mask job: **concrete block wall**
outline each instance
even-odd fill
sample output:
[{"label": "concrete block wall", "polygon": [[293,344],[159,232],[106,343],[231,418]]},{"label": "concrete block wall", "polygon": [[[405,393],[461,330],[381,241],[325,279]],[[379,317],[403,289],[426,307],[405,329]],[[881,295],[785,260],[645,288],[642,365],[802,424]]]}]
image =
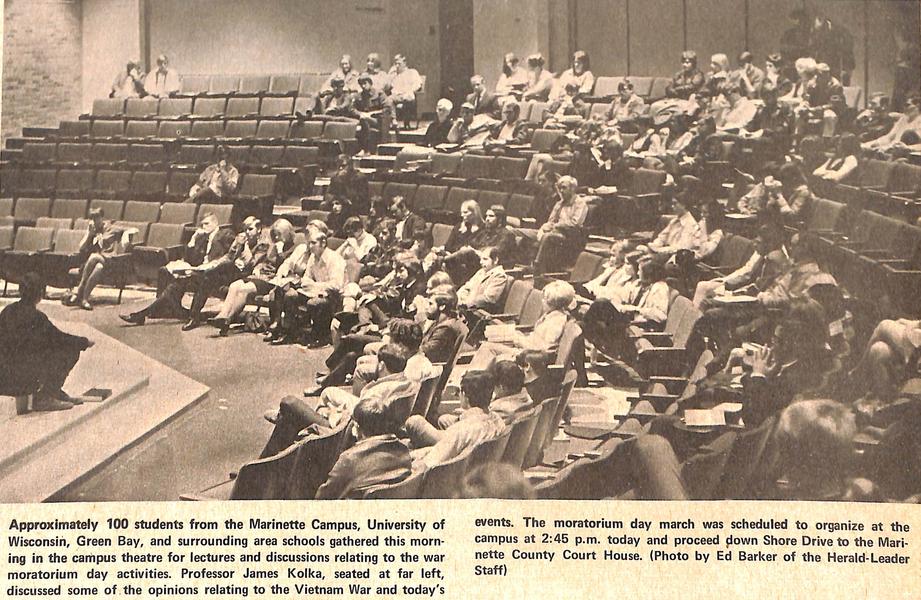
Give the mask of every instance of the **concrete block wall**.
[{"label": "concrete block wall", "polygon": [[0,108],[2,124],[2,140],[19,134],[23,126],[56,126],[61,120],[74,118],[80,113],[82,89],[81,4],[78,0],[4,0],[4,17],[2,104]]}]

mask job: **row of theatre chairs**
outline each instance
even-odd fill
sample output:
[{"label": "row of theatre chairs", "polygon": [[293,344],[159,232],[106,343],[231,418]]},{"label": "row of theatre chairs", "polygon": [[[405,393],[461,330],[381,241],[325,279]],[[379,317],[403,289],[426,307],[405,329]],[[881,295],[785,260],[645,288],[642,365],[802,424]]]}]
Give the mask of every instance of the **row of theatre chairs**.
[{"label": "row of theatre chairs", "polygon": [[[487,463],[504,463],[525,469],[538,465],[557,433],[578,376],[572,365],[585,359],[581,327],[571,322],[564,331],[552,371],[558,375],[561,393],[519,417],[498,437],[470,448],[454,459],[413,474],[402,482],[374,487],[364,492],[364,498],[453,498],[459,493],[458,486],[467,472]],[[200,492],[181,496],[185,500],[265,499],[306,499],[313,498],[348,441],[348,423],[327,434],[301,441],[276,454],[245,463],[235,477],[211,486]],[[423,382],[417,395],[394,401],[400,406],[405,406],[404,415],[421,415],[431,422],[436,422],[441,408],[450,408],[440,404],[441,393],[456,363],[465,356],[460,353],[466,333],[458,339],[453,355],[438,374]],[[529,280],[512,280],[506,289],[503,313],[490,316],[496,323],[513,319],[522,330],[532,327],[543,312],[541,293]]]},{"label": "row of theatre chairs", "polygon": [[[4,171],[2,196],[7,199],[44,198],[73,198],[139,200],[157,202],[181,202],[187,198],[189,190],[198,180],[199,174],[193,171],[126,171],[83,169],[27,169],[20,171]],[[275,199],[279,177],[275,174],[249,173],[241,176],[236,193],[227,203],[267,202]]]},{"label": "row of theatre chairs", "polygon": [[901,217],[913,222],[921,216],[921,166],[900,162],[871,159],[861,164],[857,173],[844,182],[837,183],[817,179],[810,182],[817,194],[828,199],[847,204],[853,209],[868,209],[887,215]]},{"label": "row of theatre chairs", "polygon": [[111,120],[115,119],[136,120],[218,119],[251,119],[259,117],[269,119],[293,119],[296,112],[308,113],[312,112],[314,99],[306,97],[297,98],[289,97],[229,97],[166,98],[162,99],[148,97],[144,98],[114,99],[106,98],[93,100],[91,113],[81,115],[81,119],[98,120]]},{"label": "row of theatre chairs", "polygon": [[322,85],[329,77],[330,73],[284,73],[264,75],[226,75],[190,74],[180,76],[180,90],[177,96],[244,96],[248,95],[267,96],[304,96],[318,93]]},{"label": "row of theatre chairs", "polygon": [[284,120],[254,119],[226,120],[222,119],[206,120],[194,120],[185,119],[166,121],[118,120],[62,121],[55,137],[60,141],[140,141],[151,140],[172,141],[177,140],[228,143],[234,141],[241,143],[310,143],[316,140],[328,140],[354,145],[358,122],[350,119],[332,120],[313,119],[293,122]]},{"label": "row of theatre chairs", "polygon": [[159,203],[146,201],[114,199],[38,198],[23,197],[18,199],[0,198],[0,224],[17,226],[34,225],[42,219],[56,220],[59,224],[65,220],[79,224],[88,218],[89,211],[96,209],[101,210],[106,220],[117,221],[182,224],[192,225],[197,222],[197,216],[212,212],[218,217],[220,225],[229,225],[231,221],[232,206],[227,204]]},{"label": "row of theatre chairs", "polygon": [[[21,156],[15,164],[24,168],[57,167],[75,169],[93,167],[106,170],[121,169],[142,169],[151,170],[167,168],[193,170],[197,173],[217,160],[216,144],[209,143],[153,144],[100,143],[46,142],[31,142],[24,145]],[[253,145],[232,143],[225,146],[228,161],[242,173],[253,172],[282,172],[301,171],[314,176],[320,160],[320,148],[316,146],[306,146],[298,144],[284,145]]]}]

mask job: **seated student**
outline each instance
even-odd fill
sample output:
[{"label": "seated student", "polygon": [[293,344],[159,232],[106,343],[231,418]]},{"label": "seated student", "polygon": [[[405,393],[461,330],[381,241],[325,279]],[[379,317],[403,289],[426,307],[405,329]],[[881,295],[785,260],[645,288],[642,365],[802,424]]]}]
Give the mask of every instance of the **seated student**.
[{"label": "seated student", "polygon": [[806,134],[812,129],[817,129],[823,138],[829,138],[835,135],[839,119],[838,115],[844,108],[844,97],[843,88],[839,81],[831,74],[829,66],[824,63],[817,63],[815,67],[815,75],[805,89],[802,96],[802,102],[794,108],[796,135],[800,137]]},{"label": "seated student", "polygon": [[477,131],[473,126],[475,110],[472,104],[465,102],[460,106],[460,116],[454,120],[452,126],[447,135],[447,142],[451,144],[462,145],[470,139]]},{"label": "seated student", "polygon": [[[36,273],[29,272],[24,276],[19,288],[20,299],[0,310],[0,394],[19,397],[33,395],[31,411],[54,411],[70,409],[76,404],[82,403],[79,398],[72,398],[62,388],[83,351],[95,345],[92,340],[60,331],[37,307],[45,293],[45,286]],[[28,408],[17,399],[17,413],[25,412]]]},{"label": "seated student", "polygon": [[528,74],[526,70],[520,66],[518,57],[513,53],[506,53],[503,58],[502,72],[496,84],[495,93],[499,100],[500,104],[504,105],[507,102],[520,100],[522,92],[528,83]]},{"label": "seated student", "polygon": [[413,415],[406,420],[405,428],[414,448],[412,454],[414,461],[420,461],[425,468],[431,468],[457,457],[467,449],[485,441],[496,438],[505,431],[505,423],[499,415],[492,413],[489,409],[495,387],[494,377],[488,371],[468,371],[463,377],[460,383],[461,395],[461,405],[464,410],[457,421],[445,430],[440,430],[430,424],[421,415]]},{"label": "seated student", "polygon": [[[782,231],[776,226],[762,225],[753,241],[755,249],[752,254],[744,264],[728,275],[699,282],[693,297],[693,304],[702,311],[715,306],[711,299],[715,296],[725,295],[730,292],[739,291],[743,293],[767,288],[770,280],[787,270],[789,262],[782,249]],[[747,289],[754,284],[754,290]]]},{"label": "seated student", "polygon": [[99,208],[90,210],[87,231],[80,244],[79,256],[87,258],[81,269],[80,281],[75,289],[61,301],[66,306],[78,306],[86,310],[92,310],[92,306],[89,301],[93,290],[100,280],[111,257],[126,252],[130,246],[132,234],[138,233],[137,228],[128,228],[117,226],[111,221],[103,219],[103,212]]},{"label": "seated student", "polygon": [[332,199],[337,197],[347,199],[350,203],[353,211],[358,214],[365,214],[369,208],[369,190],[367,176],[356,169],[351,158],[345,154],[340,154],[336,160],[336,172],[331,176],[324,200],[319,207],[323,210],[330,210]]},{"label": "seated student", "polygon": [[[581,292],[587,300],[594,300],[624,298],[624,291],[627,284],[636,281],[638,261],[627,261],[628,256],[636,250],[636,244],[630,241],[615,241],[610,250],[610,258],[605,262],[602,272],[596,277],[583,285],[577,287],[577,291]],[[641,254],[635,253],[634,258],[638,259]]]},{"label": "seated student", "polygon": [[514,231],[508,226],[506,209],[500,205],[491,205],[484,214],[484,228],[479,239],[481,248],[494,247],[498,250],[498,260],[501,265],[507,265],[514,264],[517,247],[517,239]]},{"label": "seated student", "polygon": [[201,312],[208,298],[218,290],[250,275],[255,267],[266,259],[269,249],[269,243],[264,238],[261,223],[257,218],[250,216],[243,220],[244,231],[237,236],[226,253],[207,268],[199,271],[196,275],[194,294],[189,312],[189,320],[182,327],[183,332],[199,327]]},{"label": "seated student", "polygon": [[402,426],[393,406],[376,397],[359,401],[352,412],[352,418],[357,427],[357,440],[354,445],[342,452],[330,471],[326,481],[317,489],[316,500],[360,498],[363,492],[375,486],[391,484],[404,480],[411,474],[412,460],[409,449],[395,436]]},{"label": "seated student", "polygon": [[111,98],[137,98],[144,94],[144,87],[140,70],[140,64],[135,60],[128,60],[126,69],[118,74],[113,82],[109,96]]},{"label": "seated student", "polygon": [[326,226],[330,237],[342,238],[346,237],[343,230],[346,220],[351,217],[354,213],[353,207],[348,199],[341,197],[333,196],[330,200],[329,206],[330,210],[329,214],[322,221]]},{"label": "seated student", "polygon": [[890,100],[888,96],[880,91],[869,95],[866,109],[860,112],[855,119],[854,124],[855,134],[860,142],[867,142],[879,138],[889,132],[895,122],[889,109]]},{"label": "seated student", "polygon": [[704,86],[705,80],[703,75],[697,67],[697,54],[693,51],[684,51],[681,55],[681,61],[682,69],[674,75],[671,82],[666,89],[666,96],[669,98],[676,98],[686,100],[698,91]]},{"label": "seated student", "polygon": [[426,265],[441,263],[457,285],[465,283],[477,269],[479,259],[475,250],[481,246],[480,240],[484,232],[485,225],[482,216],[480,207],[476,200],[463,201],[460,208],[460,220],[453,228],[444,246],[439,248],[433,248],[432,252],[426,259]]},{"label": "seated student", "polygon": [[435,114],[435,118],[428,126],[423,138],[422,145],[434,148],[434,147],[448,142],[448,135],[454,124],[450,117],[453,110],[453,103],[449,100],[445,98],[440,98],[436,104]]},{"label": "seated student", "polygon": [[275,423],[275,428],[260,457],[272,456],[295,442],[303,430],[310,427],[313,433],[325,433],[351,418],[353,408],[362,400],[372,399],[391,404],[397,399],[415,395],[418,391],[418,382],[407,379],[403,373],[408,358],[404,348],[391,344],[384,347],[378,352],[376,365],[377,371],[373,382],[366,384],[358,396],[336,387],[326,388],[319,397],[302,399],[288,396],[281,400],[277,413],[265,415],[266,419]]},{"label": "seated student", "polygon": [[239,173],[236,167],[229,163],[227,159],[228,154],[225,146],[219,145],[217,149],[218,161],[204,169],[199,178],[198,182],[189,189],[188,201],[198,203],[224,203],[236,191],[239,179]]},{"label": "seated student", "polygon": [[320,97],[328,96],[334,92],[333,80],[338,78],[343,81],[345,89],[350,93],[355,93],[359,91],[358,73],[354,71],[350,55],[343,55],[340,59],[339,64],[339,68],[330,75],[320,88]]},{"label": "seated student", "polygon": [[759,97],[763,84],[765,73],[753,64],[753,54],[748,51],[744,51],[738,55],[738,69],[734,71],[730,74],[730,82],[739,85],[744,95],[752,100]]},{"label": "seated student", "polygon": [[743,130],[752,122],[758,111],[757,105],[745,95],[738,85],[729,85],[722,91],[729,105],[717,121],[717,134],[726,133],[736,133]]},{"label": "seated student", "polygon": [[539,244],[537,254],[534,260],[534,275],[557,271],[570,267],[585,246],[586,236],[583,226],[588,212],[588,206],[585,198],[576,193],[578,182],[574,177],[564,176],[559,179],[557,186],[559,200],[554,206],[547,220],[536,232],[536,239]]},{"label": "seated student", "polygon": [[504,154],[507,150],[506,145],[522,145],[528,143],[529,139],[533,134],[534,124],[520,118],[521,108],[517,101],[508,101],[503,106],[501,112],[502,119],[492,124],[489,134],[484,142],[484,150],[489,153],[496,154]]},{"label": "seated student", "polygon": [[873,401],[889,402],[894,399],[905,379],[913,374],[917,366],[921,344],[921,321],[903,318],[894,320],[884,319],[876,326],[858,363],[848,376],[852,394],[856,397],[866,394],[865,403],[869,405]]},{"label": "seated student", "polygon": [[699,209],[700,217],[697,221],[701,236],[701,242],[695,251],[695,260],[703,260],[712,255],[716,250],[720,244],[724,236],[723,225],[724,227],[724,215],[722,205],[715,201],[709,201],[702,204]]},{"label": "seated student", "polygon": [[294,249],[294,226],[285,219],[277,219],[268,232],[267,248],[263,259],[254,264],[252,271],[241,279],[234,280],[230,285],[220,311],[210,322],[219,329],[219,336],[226,337],[229,333],[230,327],[242,312],[248,302],[259,294],[266,294],[274,288],[269,282],[275,275],[279,267],[290,255]]},{"label": "seated student", "polygon": [[472,92],[466,96],[466,103],[473,105],[475,114],[484,114],[496,120],[500,119],[500,103],[498,97],[494,94],[489,92],[486,87],[485,78],[481,75],[477,74],[470,77],[470,83],[472,88]]},{"label": "seated student", "polygon": [[[315,386],[305,389],[303,394],[307,397],[317,396],[327,387],[345,384],[355,371],[360,359],[369,354],[368,350],[373,349],[375,354],[385,345],[394,344],[404,349],[408,357],[414,357],[419,351],[423,334],[421,325],[408,318],[393,318],[388,322],[386,327],[360,328],[340,337],[334,344],[334,349],[325,362],[330,371],[325,374],[318,374]],[[369,377],[367,367],[369,363],[363,362],[365,372],[361,374],[367,383],[376,376],[376,361]],[[423,365],[419,370],[427,372],[429,369]]]},{"label": "seated student", "polygon": [[527,84],[521,95],[521,100],[547,101],[554,81],[553,74],[544,68],[545,62],[544,57],[539,53],[530,55],[527,59]]},{"label": "seated student", "polygon": [[545,400],[561,394],[561,379],[552,373],[549,368],[555,360],[555,353],[538,350],[523,350],[515,356],[515,362],[522,370],[525,376],[524,385],[528,395],[536,406]]},{"label": "seated student", "polygon": [[[488,341],[481,344],[477,350],[469,365],[470,370],[486,369],[496,358],[504,356],[516,356],[520,350],[536,350],[553,353],[557,351],[565,326],[572,318],[571,311],[575,304],[575,290],[568,282],[556,280],[547,284],[542,291],[544,314],[538,319],[530,333],[514,332],[512,339],[501,342]],[[458,378],[452,375],[452,379],[456,382]]]},{"label": "seated student", "polygon": [[396,54],[393,59],[393,64],[389,72],[388,92],[395,107],[397,121],[403,121],[403,129],[410,129],[410,119],[415,118],[417,110],[417,101],[416,96],[422,89],[424,81],[416,69],[408,68],[406,58],[403,54]]},{"label": "seated student", "polygon": [[[266,338],[274,345],[295,343],[302,335],[306,337],[308,348],[319,348],[329,344],[330,325],[334,313],[341,307],[342,291],[346,284],[346,262],[339,254],[327,247],[328,234],[317,227],[308,227],[309,239],[299,253],[297,248],[279,270],[277,277],[283,280],[274,293],[275,313],[284,317],[287,322],[271,328]],[[306,307],[306,314],[300,315],[300,306]],[[290,262],[289,270],[284,268]],[[297,323],[303,319],[305,323]]]},{"label": "seated student", "polygon": [[639,262],[639,283],[626,299],[606,300],[598,300],[592,303],[585,315],[583,328],[586,339],[611,358],[632,357],[633,343],[627,336],[627,327],[632,323],[648,329],[660,329],[666,320],[671,298],[671,290],[665,279],[665,267],[657,261],[646,259]]},{"label": "seated student", "polygon": [[675,215],[669,222],[645,248],[653,255],[670,256],[681,250],[696,251],[704,240],[704,236],[700,229],[699,225],[690,210],[693,205],[692,190],[686,189],[675,197],[673,208]]},{"label": "seated student", "polygon": [[376,237],[366,231],[360,217],[350,216],[344,223],[342,231],[346,239],[336,251],[347,261],[349,273],[354,273],[356,279],[364,260],[377,245]]},{"label": "seated student", "polygon": [[236,237],[228,230],[219,228],[216,216],[212,213],[208,213],[201,217],[200,225],[186,246],[184,263],[172,263],[160,268],[158,279],[158,298],[144,309],[119,317],[125,322],[135,325],[144,325],[147,318],[179,319],[188,322],[190,312],[182,306],[182,298],[187,291],[194,290],[199,284],[201,275],[218,264],[221,258],[226,255]]},{"label": "seated student", "polygon": [[328,94],[321,96],[318,105],[321,114],[338,117],[350,117],[353,113],[353,95],[345,88],[345,80],[340,76],[334,75],[331,80],[332,89]]},{"label": "seated student", "polygon": [[525,373],[515,360],[498,360],[490,367],[495,379],[495,389],[494,398],[490,404],[490,412],[499,415],[510,426],[517,418],[537,405],[531,398],[525,386]]},{"label": "seated student", "polygon": [[359,92],[355,95],[352,106],[353,117],[358,118],[360,122],[356,137],[363,151],[367,153],[373,153],[376,149],[383,136],[389,133],[390,127],[393,117],[393,103],[381,90],[373,88],[373,78],[369,75],[364,73],[358,77]]},{"label": "seated student", "polygon": [[167,56],[160,54],[156,60],[157,68],[149,72],[144,80],[143,88],[146,94],[158,98],[167,98],[179,92],[180,90],[180,78],[178,72],[174,69],[169,67],[169,62]]},{"label": "seated student", "polygon": [[860,144],[858,139],[853,133],[844,133],[839,138],[833,155],[813,171],[813,175],[827,181],[836,182],[843,182],[858,169],[859,165]]},{"label": "seated student", "polygon": [[454,350],[462,324],[457,315],[457,299],[456,288],[452,285],[448,284],[436,287],[423,300],[423,311],[425,318],[423,339],[420,348],[433,364],[447,362]]},{"label": "seated student", "polygon": [[595,78],[590,69],[590,59],[588,54],[584,51],[578,50],[572,55],[570,68],[562,72],[559,77],[555,80],[549,96],[549,101],[553,102],[561,99],[566,94],[565,89],[568,85],[573,84],[576,86],[576,91],[581,95],[590,95],[594,88]]},{"label": "seated student", "polygon": [[583,120],[588,118],[590,107],[582,98],[578,84],[569,82],[564,88],[564,95],[551,103],[547,110],[544,128],[562,128],[573,127]]},{"label": "seated student", "polygon": [[458,305],[463,309],[480,308],[491,312],[497,309],[508,282],[508,277],[499,261],[499,253],[497,247],[486,247],[477,251],[480,261],[480,268],[458,291]]},{"label": "seated student", "polygon": [[762,182],[755,184],[750,191],[739,199],[735,211],[739,214],[753,216],[758,216],[769,211],[779,211],[781,206],[788,204],[783,197],[783,187],[781,182],[775,178],[776,174],[776,165],[770,164],[763,167],[764,176]]},{"label": "seated student", "polygon": [[[414,249],[418,256],[429,249],[431,245],[430,234],[427,230],[425,219],[411,211],[405,200],[402,196],[395,196],[391,199],[389,209],[391,217],[395,220],[395,237],[399,246],[405,249]],[[420,243],[420,237],[425,241]]]},{"label": "seated student", "polygon": [[636,120],[643,115],[645,108],[645,101],[634,92],[634,85],[629,79],[625,79],[618,84],[618,96],[614,98],[605,115],[605,121],[610,125],[616,125],[623,132],[637,132]]}]

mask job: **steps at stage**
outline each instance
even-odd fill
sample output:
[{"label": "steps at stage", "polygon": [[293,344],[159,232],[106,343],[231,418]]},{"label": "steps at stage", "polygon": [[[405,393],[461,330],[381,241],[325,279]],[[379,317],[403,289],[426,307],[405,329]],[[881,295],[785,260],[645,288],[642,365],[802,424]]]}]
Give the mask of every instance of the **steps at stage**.
[{"label": "steps at stage", "polygon": [[84,352],[64,388],[74,396],[94,387],[112,389],[113,395],[100,403],[86,403],[65,411],[16,415],[12,398],[0,397],[0,493],[0,502],[39,502],[50,498],[93,473],[120,453],[154,432],[207,395],[208,388],[83,323],[57,322],[62,331],[92,338],[97,345]]}]

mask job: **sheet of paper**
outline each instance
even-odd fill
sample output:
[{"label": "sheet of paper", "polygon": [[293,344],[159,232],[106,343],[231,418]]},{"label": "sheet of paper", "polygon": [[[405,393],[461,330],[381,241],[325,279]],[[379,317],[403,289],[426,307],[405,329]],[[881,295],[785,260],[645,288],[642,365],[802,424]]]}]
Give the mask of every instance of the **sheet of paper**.
[{"label": "sheet of paper", "polygon": [[689,426],[703,427],[725,425],[725,413],[721,411],[697,409],[687,409],[684,414],[685,424]]}]

